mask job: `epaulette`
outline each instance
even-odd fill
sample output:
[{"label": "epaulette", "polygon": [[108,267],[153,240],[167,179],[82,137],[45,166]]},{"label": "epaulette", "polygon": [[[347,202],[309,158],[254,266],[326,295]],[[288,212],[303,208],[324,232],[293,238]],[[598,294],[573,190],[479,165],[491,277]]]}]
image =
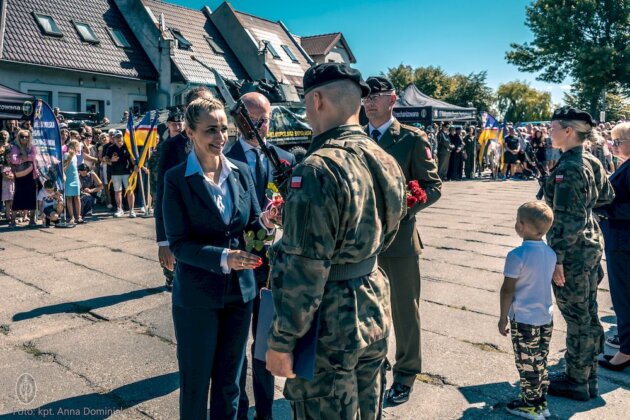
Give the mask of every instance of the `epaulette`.
[{"label": "epaulette", "polygon": [[404,124],[401,123],[401,128],[403,128],[405,129],[421,136],[424,136],[425,134],[422,130],[416,127]]}]

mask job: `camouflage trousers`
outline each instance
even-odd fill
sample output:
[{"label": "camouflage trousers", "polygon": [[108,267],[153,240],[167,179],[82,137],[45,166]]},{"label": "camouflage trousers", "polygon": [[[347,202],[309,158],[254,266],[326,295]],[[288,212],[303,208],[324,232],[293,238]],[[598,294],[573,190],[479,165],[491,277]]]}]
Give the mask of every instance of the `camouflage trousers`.
[{"label": "camouflage trousers", "polygon": [[553,323],[541,326],[535,326],[521,323],[511,320],[511,335],[516,365],[520,378],[520,387],[523,398],[527,401],[535,401],[546,396],[549,383],[547,367],[547,360],[553,327]]},{"label": "camouflage trousers", "polygon": [[322,419],[365,420],[380,418],[382,407],[382,368],[387,352],[387,339],[382,339],[356,351],[343,351],[328,349],[319,342],[317,350],[315,377],[309,381],[301,378],[289,379],[285,383],[284,395],[290,402],[294,419],[301,419],[318,420]]},{"label": "camouflage trousers", "polygon": [[599,260],[594,264],[585,264],[583,260],[577,258],[564,261],[565,286],[561,287],[553,286],[557,305],[567,324],[566,352],[565,357],[567,375],[577,383],[586,383],[591,375],[592,370],[597,361],[597,356],[603,351],[604,337],[604,331],[598,317],[597,288],[599,277]]}]

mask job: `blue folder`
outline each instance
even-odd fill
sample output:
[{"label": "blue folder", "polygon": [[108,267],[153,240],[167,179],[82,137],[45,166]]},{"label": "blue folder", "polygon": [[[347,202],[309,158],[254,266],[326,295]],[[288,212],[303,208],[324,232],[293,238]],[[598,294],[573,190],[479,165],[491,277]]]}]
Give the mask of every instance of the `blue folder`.
[{"label": "blue folder", "polygon": [[[313,379],[314,375],[317,344],[320,316],[319,307],[314,316],[313,321],[309,330],[305,335],[297,340],[293,353],[293,371],[299,377],[308,380]],[[265,361],[265,357],[268,346],[268,338],[275,313],[271,289],[263,288],[260,293],[261,300],[259,310],[254,356],[258,360]]]}]

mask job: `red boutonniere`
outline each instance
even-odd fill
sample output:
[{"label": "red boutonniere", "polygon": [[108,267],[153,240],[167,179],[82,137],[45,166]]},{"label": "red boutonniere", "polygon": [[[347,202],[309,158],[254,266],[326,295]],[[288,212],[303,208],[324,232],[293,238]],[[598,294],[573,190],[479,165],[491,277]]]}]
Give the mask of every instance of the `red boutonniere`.
[{"label": "red boutonniere", "polygon": [[417,180],[413,180],[408,183],[407,187],[406,200],[407,207],[409,208],[413,207],[416,203],[426,203],[427,199],[427,195],[425,189],[421,188]]}]

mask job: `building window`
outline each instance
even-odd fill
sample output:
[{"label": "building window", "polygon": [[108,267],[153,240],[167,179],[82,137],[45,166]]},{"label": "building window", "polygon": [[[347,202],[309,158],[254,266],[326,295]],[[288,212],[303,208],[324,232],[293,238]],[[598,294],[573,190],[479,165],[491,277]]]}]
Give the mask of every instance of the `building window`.
[{"label": "building window", "polygon": [[294,63],[299,63],[299,61],[295,55],[293,53],[289,47],[290,46],[284,45],[282,45],[282,47],[285,52]]},{"label": "building window", "polygon": [[48,91],[30,90],[27,91],[28,94],[33,96],[44,101],[45,102],[50,105],[51,104],[52,92]]},{"label": "building window", "polygon": [[33,14],[40,29],[45,35],[60,37],[64,36],[59,29],[59,28],[54,20],[51,16],[41,14],[33,12]]},{"label": "building window", "polygon": [[281,60],[281,56],[278,53],[273,46],[270,41],[266,41],[266,40],[262,42],[264,42],[265,46],[270,53],[274,59],[278,59]]},{"label": "building window", "polygon": [[220,47],[212,37],[206,36],[204,37],[216,55],[217,54],[224,54],[224,50]]},{"label": "building window", "polygon": [[124,35],[124,34],[121,29],[115,28],[108,28],[108,31],[115,45],[120,48],[131,48],[130,44]]},{"label": "building window", "polygon": [[89,25],[84,23],[73,21],[73,23],[82,41],[94,44],[98,44],[100,41],[92,29]]},{"label": "building window", "polygon": [[58,97],[58,102],[57,106],[63,111],[72,112],[80,112],[80,95],[76,93],[71,93],[59,92]]},{"label": "building window", "polygon": [[185,37],[179,30],[175,29],[170,29],[171,32],[177,41],[178,43],[178,47],[179,49],[190,50],[192,46],[191,42],[186,39]]}]

